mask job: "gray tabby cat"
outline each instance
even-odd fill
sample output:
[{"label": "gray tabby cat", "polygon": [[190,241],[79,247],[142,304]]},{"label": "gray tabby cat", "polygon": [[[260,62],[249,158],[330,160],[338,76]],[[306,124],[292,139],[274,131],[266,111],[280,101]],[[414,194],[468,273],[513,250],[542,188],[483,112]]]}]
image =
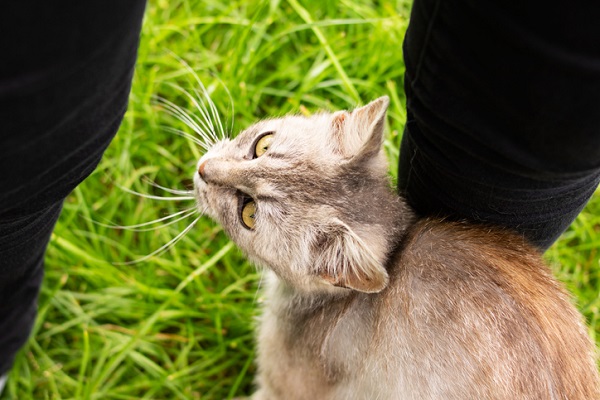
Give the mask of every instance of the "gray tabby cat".
[{"label": "gray tabby cat", "polygon": [[536,252],[518,237],[499,229],[431,219],[420,219],[391,188],[382,145],[387,96],[351,112],[324,113],[308,117],[292,116],[258,122],[233,139],[219,142],[201,158],[194,181],[199,207],[218,222],[254,263],[267,269],[266,302],[258,331],[258,370],[256,399],[511,399],[600,399],[600,388],[594,350],[582,320],[561,285],[553,277]]}]

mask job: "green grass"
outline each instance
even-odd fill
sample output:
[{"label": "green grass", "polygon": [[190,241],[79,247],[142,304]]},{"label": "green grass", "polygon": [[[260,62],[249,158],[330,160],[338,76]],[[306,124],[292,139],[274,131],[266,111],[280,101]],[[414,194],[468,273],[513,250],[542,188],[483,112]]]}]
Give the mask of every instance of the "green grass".
[{"label": "green grass", "polygon": [[[257,291],[259,276],[214,223],[204,219],[171,250],[146,262],[132,265],[113,265],[150,254],[180,233],[192,219],[160,229],[138,232],[111,229],[92,223],[90,219],[129,226],[149,221],[192,206],[193,202],[153,201],[126,193],[120,186],[145,193],[166,195],[144,181],[144,177],[170,188],[186,188],[200,153],[192,142],[165,132],[160,125],[184,128],[151,101],[154,94],[191,108],[174,84],[194,90],[194,79],[173,54],[188,62],[206,84],[217,107],[236,133],[259,118],[294,112],[349,108],[387,93],[392,99],[389,116],[390,130],[387,147],[392,167],[397,164],[399,136],[405,122],[401,46],[408,19],[409,1],[297,0],[262,2],[247,1],[151,0],[145,21],[129,109],[119,133],[96,172],[69,197],[48,249],[46,276],[34,335],[17,359],[3,399],[220,399],[251,393],[254,351],[252,327],[261,298]],[[600,270],[600,195],[596,195],[577,221],[546,256],[558,275],[573,292],[596,337],[600,332],[598,286]],[[230,91],[235,111],[232,115],[226,87]]]}]

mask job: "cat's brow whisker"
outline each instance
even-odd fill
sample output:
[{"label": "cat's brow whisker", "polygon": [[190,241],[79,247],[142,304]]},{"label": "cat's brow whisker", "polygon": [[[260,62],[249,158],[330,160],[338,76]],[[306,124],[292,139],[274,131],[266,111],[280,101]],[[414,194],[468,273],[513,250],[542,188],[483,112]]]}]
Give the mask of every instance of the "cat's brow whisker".
[{"label": "cat's brow whisker", "polygon": [[148,178],[144,176],[142,179],[144,182],[149,184],[152,186],[172,194],[181,195],[188,196],[186,195],[190,195],[194,192],[191,190],[187,190],[173,189],[162,186],[156,183]]},{"label": "cat's brow whisker", "polygon": [[168,250],[184,237],[183,236],[189,232],[195,225],[199,221],[202,216],[199,216],[193,221],[181,232],[171,240],[164,245],[160,247],[160,248],[145,256],[135,260],[124,262],[113,262],[113,265],[131,265],[139,263],[147,260],[155,256],[163,253]]},{"label": "cat's brow whisker", "polygon": [[[168,226],[191,216],[197,212],[196,207],[191,207],[186,209],[167,216],[150,221],[138,224],[130,225],[121,225],[107,224],[93,220],[89,220],[93,223],[100,226],[113,229],[122,230],[139,231],[137,232],[148,231],[158,229]],[[175,219],[159,226],[153,226],[152,228],[140,229],[139,228],[155,225],[173,218],[177,219]],[[178,216],[182,217],[176,218]]]},{"label": "cat's brow whisker", "polygon": [[176,196],[171,197],[165,196],[158,196],[150,195],[134,191],[125,187],[117,185],[120,189],[128,193],[136,195],[144,198],[156,200],[169,201],[178,201],[195,200],[195,196],[182,196],[174,197]]},{"label": "cat's brow whisker", "polygon": [[207,131],[198,125],[198,122],[206,127],[205,123],[195,117],[190,116],[183,108],[159,96],[154,96],[158,103],[162,105],[167,112],[173,116],[178,119],[189,127],[206,141],[209,145],[213,145],[215,143],[214,134],[210,133],[207,133]]}]

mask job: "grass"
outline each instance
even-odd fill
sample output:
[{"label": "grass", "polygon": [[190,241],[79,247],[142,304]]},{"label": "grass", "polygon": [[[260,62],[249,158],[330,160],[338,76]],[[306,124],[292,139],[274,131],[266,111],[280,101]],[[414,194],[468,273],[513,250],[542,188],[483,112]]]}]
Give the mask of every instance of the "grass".
[{"label": "grass", "polygon": [[[128,113],[119,132],[98,169],[69,197],[48,249],[46,274],[34,334],[17,359],[3,399],[222,399],[251,393],[254,351],[252,327],[261,298],[257,291],[259,276],[215,224],[203,218],[175,247],[147,261],[131,265],[114,265],[144,257],[170,241],[191,222],[190,218],[165,227],[138,232],[106,228],[89,220],[129,225],[151,221],[193,206],[193,202],[156,201],[129,194],[120,187],[155,195],[169,195],[147,183],[146,178],[168,188],[186,188],[200,153],[195,143],[166,132],[161,125],[186,129],[151,100],[156,94],[191,109],[189,102],[176,85],[192,91],[196,86],[192,76],[174,54],[187,62],[201,76],[231,131],[236,132],[260,118],[294,112],[349,108],[387,93],[391,98],[387,147],[392,166],[396,166],[400,136],[405,120],[404,112],[402,42],[408,19],[409,1],[309,0],[270,1],[154,0],[148,6]],[[558,277],[572,290],[595,338],[600,332],[598,287],[600,270],[600,195],[596,195],[575,223],[546,254]],[[227,88],[235,105],[232,112]]]}]

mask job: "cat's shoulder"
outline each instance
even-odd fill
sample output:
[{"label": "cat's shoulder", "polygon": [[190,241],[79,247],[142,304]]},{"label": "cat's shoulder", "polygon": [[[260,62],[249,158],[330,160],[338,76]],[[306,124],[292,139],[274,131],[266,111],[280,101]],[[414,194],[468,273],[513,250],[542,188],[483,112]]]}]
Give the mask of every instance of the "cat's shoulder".
[{"label": "cat's shoulder", "polygon": [[500,292],[519,297],[524,292],[534,292],[557,293],[562,291],[542,259],[541,254],[522,237],[503,228],[439,219],[424,219],[417,222],[408,232],[402,249],[396,261],[401,280],[411,280],[412,288],[419,287],[425,291],[439,291],[454,295],[452,291],[466,291],[479,293],[483,296]]},{"label": "cat's shoulder", "polygon": [[456,262],[462,265],[467,264],[476,264],[482,266],[490,263],[511,269],[516,265],[520,265],[526,269],[539,269],[543,263],[540,252],[528,243],[524,237],[504,228],[488,225],[482,225],[469,222],[427,218],[418,221],[409,229],[405,239],[402,254],[404,260],[413,258],[423,261],[429,260],[451,265]]}]

